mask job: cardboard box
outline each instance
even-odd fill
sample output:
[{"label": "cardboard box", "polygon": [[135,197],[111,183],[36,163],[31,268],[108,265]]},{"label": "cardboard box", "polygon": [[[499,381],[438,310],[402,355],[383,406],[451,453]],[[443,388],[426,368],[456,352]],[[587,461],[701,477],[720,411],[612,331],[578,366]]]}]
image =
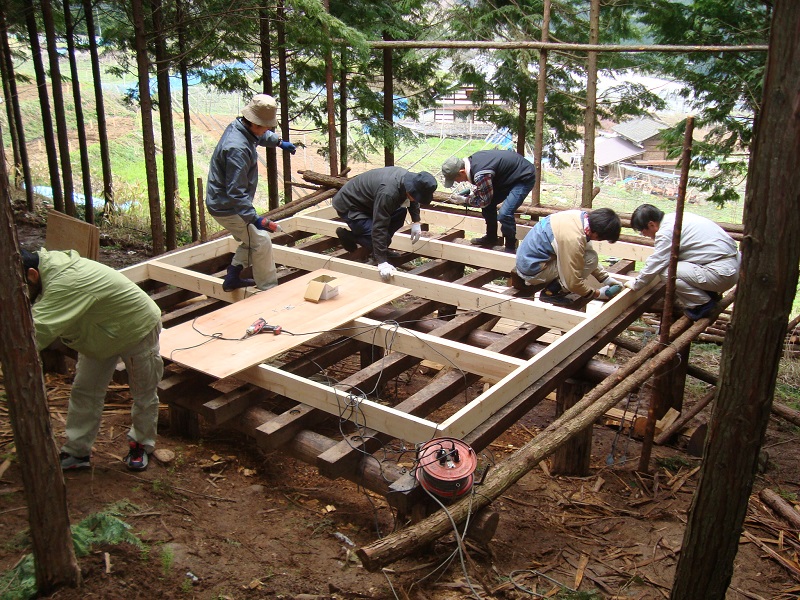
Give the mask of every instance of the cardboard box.
[{"label": "cardboard box", "polygon": [[321,275],[309,281],[304,297],[305,300],[316,303],[332,298],[338,295],[338,279],[332,276],[325,275]]}]

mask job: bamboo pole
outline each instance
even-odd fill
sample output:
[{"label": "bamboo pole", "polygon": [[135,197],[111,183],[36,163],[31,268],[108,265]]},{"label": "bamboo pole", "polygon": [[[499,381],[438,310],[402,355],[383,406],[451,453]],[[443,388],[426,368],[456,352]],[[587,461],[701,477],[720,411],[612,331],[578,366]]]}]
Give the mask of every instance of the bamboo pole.
[{"label": "bamboo pole", "polygon": [[[669,340],[669,335],[672,322],[677,270],[677,265],[679,257],[686,189],[687,190],[692,146],[692,136],[694,128],[694,118],[690,115],[686,120],[684,140],[681,161],[681,171],[672,237],[671,253],[666,286],[664,305],[661,318],[660,343],[667,344]],[[641,454],[638,468],[639,472],[648,472],[655,430],[655,423],[666,398],[667,373],[663,371],[658,371],[654,378],[655,383],[654,392],[650,398]]]},{"label": "bamboo pole", "polygon": [[563,43],[529,41],[507,42],[469,41],[446,41],[442,40],[434,41],[395,41],[374,41],[369,43],[371,47],[376,49],[391,48],[429,48],[500,49],[523,49],[544,50],[565,52],[587,52],[591,51],[602,52],[638,53],[643,52],[686,53],[745,52],[765,52],[769,49],[767,44],[716,46],[692,45],[640,45]]}]

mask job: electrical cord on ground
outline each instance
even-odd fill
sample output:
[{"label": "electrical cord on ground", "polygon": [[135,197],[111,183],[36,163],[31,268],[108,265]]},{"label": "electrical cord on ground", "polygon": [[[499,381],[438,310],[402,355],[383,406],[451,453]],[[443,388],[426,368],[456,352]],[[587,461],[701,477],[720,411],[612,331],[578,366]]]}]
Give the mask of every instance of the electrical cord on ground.
[{"label": "electrical cord on ground", "polygon": [[428,574],[421,578],[411,586],[423,581],[441,569],[443,574],[446,569],[455,557],[458,556],[461,564],[462,572],[469,588],[476,599],[481,600],[481,597],[474,588],[468,573],[464,555],[466,550],[464,544],[463,539],[467,532],[472,514],[472,502],[474,498],[474,490],[470,494],[470,504],[467,516],[465,522],[463,534],[459,533],[458,528],[451,514],[445,505],[433,494],[423,486],[420,487],[433,499],[446,514],[451,524],[456,542],[456,549],[438,566]]}]

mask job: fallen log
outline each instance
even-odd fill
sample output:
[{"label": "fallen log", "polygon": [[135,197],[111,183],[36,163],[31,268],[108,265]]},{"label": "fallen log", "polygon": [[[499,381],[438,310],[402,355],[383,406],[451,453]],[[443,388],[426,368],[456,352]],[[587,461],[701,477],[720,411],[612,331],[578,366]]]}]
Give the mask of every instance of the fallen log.
[{"label": "fallen log", "polygon": [[800,529],[800,512],[792,505],[786,501],[779,495],[771,489],[765,488],[758,494],[762,501],[766,504],[777,514],[788,522],[793,528]]},{"label": "fallen log", "polygon": [[[710,320],[706,318],[692,324],[685,316],[673,325],[671,332],[676,338],[666,347],[657,340],[653,341],[614,374],[598,386],[533,439],[489,473],[479,493],[464,498],[449,507],[447,512],[440,511],[413,525],[357,550],[357,554],[367,570],[374,572],[426,545],[450,531],[453,523],[462,524],[471,513],[479,510],[498,497],[544,459],[591,424],[628,394],[639,387],[660,367],[674,360],[675,356],[708,326]],[[731,294],[720,303],[725,307],[734,299]]]},{"label": "fallen log", "polygon": [[800,412],[792,409],[784,405],[773,400],[772,407],[772,412],[798,426],[800,426]]}]

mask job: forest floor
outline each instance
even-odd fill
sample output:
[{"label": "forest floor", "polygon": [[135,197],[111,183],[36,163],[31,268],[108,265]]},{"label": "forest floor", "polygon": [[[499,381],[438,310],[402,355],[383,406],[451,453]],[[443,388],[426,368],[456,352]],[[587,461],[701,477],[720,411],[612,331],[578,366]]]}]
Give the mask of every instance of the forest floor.
[{"label": "forest floor", "polygon": [[[701,462],[678,447],[656,446],[651,475],[636,474],[641,442],[611,427],[594,425],[591,473],[583,478],[551,475],[546,461],[526,475],[490,506],[501,515],[497,532],[487,546],[468,543],[465,558],[458,557],[452,535],[379,573],[368,573],[354,556],[353,549],[375,541],[399,526],[385,501],[350,482],[323,478],[314,468],[278,452],[261,453],[252,441],[233,431],[204,429],[200,440],[186,440],[170,433],[166,409],[162,411],[158,447],[172,450],[177,458],[166,466],[154,460],[146,471],[132,474],[123,463],[130,402],[127,386],[111,387],[90,470],[65,473],[69,511],[72,524],[99,512],[113,512],[128,524],[144,546],[123,544],[98,546],[79,560],[84,579],[81,590],[62,589],[50,597],[64,600],[98,598],[254,599],[259,598],[383,598],[444,599],[472,597],[495,598],[612,598],[659,599],[668,597]],[[797,570],[798,533],[771,513],[757,496],[765,486],[796,502],[800,488],[800,439],[797,428],[772,417],[764,446],[769,455],[766,471],[757,477],[742,536],[727,599],[800,599],[800,581],[775,556]],[[0,401],[0,574],[10,570],[30,549],[26,534],[28,517],[4,392]],[[486,455],[497,463],[520,448],[553,419],[555,404],[545,400],[491,445]],[[71,375],[46,375],[53,429],[59,444],[62,440]],[[110,238],[101,249],[101,261],[119,268],[148,258],[146,247]],[[18,213],[18,234],[24,246],[34,250],[44,243],[43,218]],[[403,398],[428,381],[418,372],[391,383]],[[705,392],[699,389],[684,399],[688,407]],[[13,581],[5,590],[0,583],[0,599],[16,589]]]}]

